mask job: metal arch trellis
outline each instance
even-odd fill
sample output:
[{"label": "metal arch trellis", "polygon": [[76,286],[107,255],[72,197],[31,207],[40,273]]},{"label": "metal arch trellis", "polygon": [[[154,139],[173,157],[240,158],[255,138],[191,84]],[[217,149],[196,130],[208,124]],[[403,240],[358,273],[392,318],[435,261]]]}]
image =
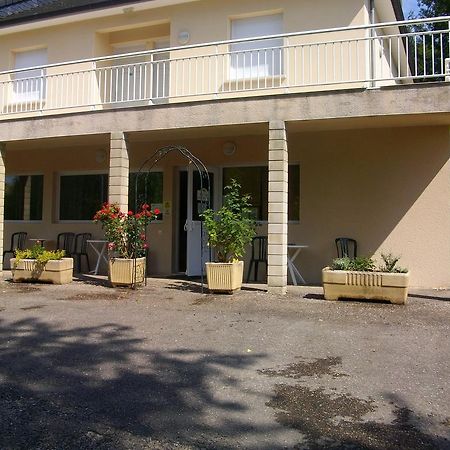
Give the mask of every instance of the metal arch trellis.
[{"label": "metal arch trellis", "polygon": [[[135,188],[135,203],[134,207],[136,212],[137,208],[147,201],[147,197],[148,179],[153,168],[171,152],[177,152],[186,158],[189,162],[195,166],[200,180],[200,192],[203,193],[205,187],[209,195],[205,196],[201,195],[200,202],[201,211],[210,208],[210,177],[207,168],[203,162],[185,147],[180,145],[170,145],[161,148],[156,151],[146,160],[142,164],[136,176],[134,190]],[[204,254],[204,236],[203,221],[200,221],[200,231],[201,235],[200,244],[201,289],[202,293],[204,292],[204,276],[203,272]],[[144,192],[139,198],[138,194],[139,182],[141,176],[145,176],[144,183]],[[137,273],[137,265],[135,259],[134,264],[134,271],[133,288],[136,288]],[[146,273],[144,275],[145,283],[147,283]],[[147,228],[144,235],[147,239]],[[147,250],[146,252],[146,261],[147,259]]]}]

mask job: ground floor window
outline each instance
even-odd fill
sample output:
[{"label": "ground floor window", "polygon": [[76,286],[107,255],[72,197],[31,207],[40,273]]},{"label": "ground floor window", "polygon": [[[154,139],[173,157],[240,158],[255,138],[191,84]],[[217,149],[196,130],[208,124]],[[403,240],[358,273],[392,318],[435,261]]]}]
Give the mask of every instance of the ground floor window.
[{"label": "ground floor window", "polygon": [[92,219],[96,211],[107,201],[108,193],[108,174],[84,174],[82,175],[64,175],[60,176],[59,220],[63,220],[88,221]]},{"label": "ground floor window", "polygon": [[[268,168],[264,166],[258,166],[256,167],[232,167],[223,169],[223,185],[225,186],[230,183],[231,179],[235,179],[242,185],[242,192],[250,194],[253,209],[256,220],[263,221],[268,221]],[[289,197],[288,216],[290,221],[298,221],[300,216],[300,174],[299,165],[289,165]]]},{"label": "ground floor window", "polygon": [[[131,172],[129,178],[129,205],[130,209],[135,209],[145,203],[150,204],[152,209],[156,209],[163,210],[163,172],[147,172],[141,173]],[[162,214],[160,214],[157,219],[162,221]]]},{"label": "ground floor window", "polygon": [[43,198],[43,175],[22,175],[20,176],[6,176],[5,183],[5,220],[42,220]]}]

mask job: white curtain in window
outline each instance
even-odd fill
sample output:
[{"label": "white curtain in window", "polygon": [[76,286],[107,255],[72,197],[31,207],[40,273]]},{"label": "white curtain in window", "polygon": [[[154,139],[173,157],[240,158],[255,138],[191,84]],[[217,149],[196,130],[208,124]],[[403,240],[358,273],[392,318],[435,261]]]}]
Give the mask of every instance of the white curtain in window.
[{"label": "white curtain in window", "polygon": [[[231,46],[231,56],[230,79],[246,79],[279,75],[283,73],[282,49],[283,43],[283,38],[277,38],[268,40],[258,40],[233,44]],[[283,16],[281,14],[245,18],[232,20],[231,27],[231,39],[241,39],[274,35],[283,33]]]}]

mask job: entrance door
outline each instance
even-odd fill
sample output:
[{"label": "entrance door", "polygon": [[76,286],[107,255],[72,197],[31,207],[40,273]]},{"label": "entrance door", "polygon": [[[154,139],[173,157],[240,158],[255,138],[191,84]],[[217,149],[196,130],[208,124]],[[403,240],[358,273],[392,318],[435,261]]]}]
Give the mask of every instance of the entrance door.
[{"label": "entrance door", "polygon": [[[209,196],[210,206],[213,209],[217,203],[217,197],[218,193],[216,188],[218,171],[209,169],[210,189],[208,193],[207,186],[207,182],[203,179],[203,186],[201,185],[200,176],[196,169],[190,166],[188,170],[180,173],[180,203],[182,204],[186,201],[185,215],[186,219],[180,228],[179,251],[180,258],[179,263],[181,271],[185,268],[186,276],[200,276],[202,272],[202,262],[210,261],[210,251],[207,245],[207,233],[201,222],[200,215]],[[203,257],[201,257],[201,242],[203,238]],[[185,265],[183,262],[182,258],[185,258]],[[181,222],[185,217],[180,217]],[[183,195],[186,200],[181,198]]]}]

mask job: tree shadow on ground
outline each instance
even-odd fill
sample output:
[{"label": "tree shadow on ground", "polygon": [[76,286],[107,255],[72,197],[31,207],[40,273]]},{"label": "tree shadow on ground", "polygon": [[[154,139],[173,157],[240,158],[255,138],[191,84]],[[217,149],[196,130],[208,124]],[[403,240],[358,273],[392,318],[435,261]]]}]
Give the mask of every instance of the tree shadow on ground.
[{"label": "tree shadow on ground", "polygon": [[280,424],[297,430],[303,434],[305,440],[295,448],[301,449],[316,450],[332,449],[337,450],[357,449],[362,450],[412,450],[450,449],[450,441],[442,436],[436,436],[426,432],[428,420],[410,409],[407,403],[398,395],[391,393],[384,394],[392,406],[394,419],[391,423],[387,423],[364,419],[366,415],[377,410],[377,405],[373,399],[361,399],[348,394],[327,390],[323,387],[311,388],[302,383],[306,377],[320,378],[326,375],[337,377],[344,376],[336,371],[341,363],[341,358],[330,357],[309,361],[299,361],[280,369],[266,369],[259,372],[271,377],[277,376],[301,381],[294,384],[279,383],[275,385],[272,399],[266,404],[275,410],[276,419]]},{"label": "tree shadow on ground", "polygon": [[[249,368],[265,355],[248,355],[219,353],[205,349],[201,351],[181,350],[163,352],[154,350],[144,339],[133,338],[131,328],[113,324],[106,324],[101,326],[64,329],[37,319],[32,318],[12,323],[0,322],[0,418],[0,449],[81,449],[172,448],[174,441],[179,449],[200,446],[204,448],[230,448],[227,439],[262,433],[270,437],[270,427],[259,427],[248,420],[236,418],[236,413],[245,412],[248,407],[242,402],[220,398],[215,393],[211,383],[213,379],[221,386],[227,386],[238,393],[233,398],[242,398],[238,392],[245,390],[231,373]],[[267,448],[272,448],[269,437]],[[165,446],[161,442],[173,443]]]}]

